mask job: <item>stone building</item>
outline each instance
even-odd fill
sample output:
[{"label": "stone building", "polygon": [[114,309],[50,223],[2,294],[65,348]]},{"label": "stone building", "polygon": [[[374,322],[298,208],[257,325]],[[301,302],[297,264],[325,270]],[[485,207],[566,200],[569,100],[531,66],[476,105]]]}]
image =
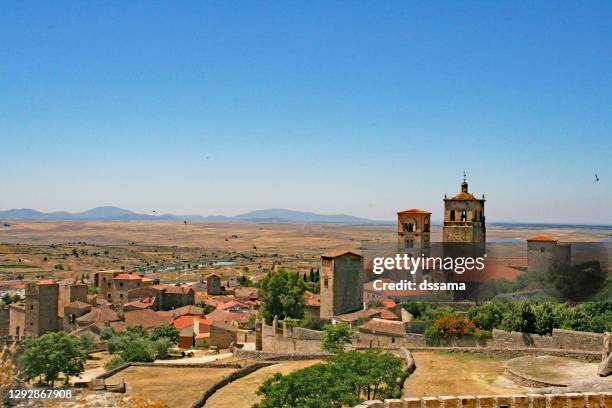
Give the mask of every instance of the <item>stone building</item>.
[{"label": "stone building", "polygon": [[468,191],[468,184],[464,176],[461,186],[461,191],[455,196],[451,198],[444,197],[444,210],[443,243],[459,243],[484,244],[486,240],[486,233],[484,207],[485,203],[484,194],[480,200],[476,198]]},{"label": "stone building", "polygon": [[88,303],[78,300],[76,300],[65,305],[63,309],[63,330],[67,332],[74,331],[77,327],[77,319],[82,316],[86,315],[88,313],[92,311],[92,306]]},{"label": "stone building", "polygon": [[320,274],[321,284],[320,293],[321,297],[320,304],[320,318],[323,320],[332,320],[334,316],[359,310],[363,308],[363,285],[364,281],[363,260],[361,255],[350,251],[342,250],[333,250],[325,253],[321,255],[321,267]]},{"label": "stone building", "polygon": [[571,249],[570,245],[564,244],[560,244],[556,238],[543,235],[540,235],[527,239],[528,261],[527,272],[546,272],[556,263],[571,265]]},{"label": "stone building", "polygon": [[430,222],[431,212],[417,209],[411,209],[398,212],[397,215],[398,219],[397,226],[398,250],[402,251],[408,249],[414,248],[419,249],[427,249],[430,245]]},{"label": "stone building", "polygon": [[113,304],[118,305],[131,301],[128,296],[129,291],[143,287],[152,285],[156,282],[152,279],[145,277],[133,272],[126,272],[118,270],[106,270],[104,271],[99,271],[94,274],[94,283],[97,288],[97,296],[99,300],[104,300]]},{"label": "stone building", "polygon": [[224,291],[221,285],[221,277],[216,274],[212,273],[206,276],[206,289],[208,295],[222,295]]},{"label": "stone building", "polygon": [[43,280],[45,281],[29,282],[26,285],[25,300],[25,335],[28,337],[37,337],[49,331],[59,331],[58,307],[59,293],[59,284],[53,281]]},{"label": "stone building", "polygon": [[73,282],[75,283],[63,284],[59,285],[59,299],[60,303],[66,304],[78,301],[81,302],[87,302],[87,286],[85,283]]}]

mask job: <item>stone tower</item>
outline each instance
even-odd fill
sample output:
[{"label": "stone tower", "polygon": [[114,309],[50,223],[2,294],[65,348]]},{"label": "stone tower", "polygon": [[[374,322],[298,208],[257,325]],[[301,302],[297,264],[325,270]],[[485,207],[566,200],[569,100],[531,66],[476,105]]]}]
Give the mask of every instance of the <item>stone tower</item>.
[{"label": "stone tower", "polygon": [[320,283],[321,285],[320,292],[321,299],[320,310],[320,319],[330,321],[335,316],[363,309],[363,286],[364,282],[363,261],[362,256],[351,251],[335,250],[324,253],[321,257]]},{"label": "stone tower", "polygon": [[560,244],[556,238],[543,235],[539,235],[527,239],[528,255],[528,263],[527,272],[539,272],[546,273],[554,264],[558,263],[567,265],[571,265],[571,246],[566,244]]},{"label": "stone tower", "polygon": [[402,251],[408,249],[414,248],[419,249],[427,249],[430,245],[430,222],[431,212],[417,209],[412,209],[408,210],[397,212],[398,221],[397,224],[398,229],[397,233],[398,239],[398,250]]},{"label": "stone tower", "polygon": [[59,286],[56,282],[45,280],[47,281],[29,282],[26,284],[25,295],[25,328],[24,330],[26,337],[37,337],[49,331],[59,331],[58,312]]},{"label": "stone tower", "polygon": [[455,243],[484,244],[486,240],[486,233],[484,209],[485,200],[483,194],[482,199],[475,198],[468,190],[468,184],[464,176],[461,186],[461,191],[455,196],[451,198],[444,197],[444,205],[445,209],[444,214],[443,239],[443,243]]}]

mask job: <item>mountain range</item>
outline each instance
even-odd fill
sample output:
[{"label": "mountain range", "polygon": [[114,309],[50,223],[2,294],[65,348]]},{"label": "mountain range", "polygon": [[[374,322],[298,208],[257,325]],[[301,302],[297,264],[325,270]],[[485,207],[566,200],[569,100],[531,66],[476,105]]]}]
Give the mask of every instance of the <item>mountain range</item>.
[{"label": "mountain range", "polygon": [[381,224],[390,222],[373,220],[342,214],[329,215],[275,208],[253,211],[235,216],[223,216],[219,215],[211,216],[163,214],[156,215],[150,214],[142,214],[112,206],[102,206],[78,213],[72,213],[63,211],[55,212],[42,212],[31,209],[13,209],[0,212],[0,219],[11,220],[56,220],[79,221],[101,220],[114,221],[157,220],[215,221],[275,222],[320,223],[365,224]]}]

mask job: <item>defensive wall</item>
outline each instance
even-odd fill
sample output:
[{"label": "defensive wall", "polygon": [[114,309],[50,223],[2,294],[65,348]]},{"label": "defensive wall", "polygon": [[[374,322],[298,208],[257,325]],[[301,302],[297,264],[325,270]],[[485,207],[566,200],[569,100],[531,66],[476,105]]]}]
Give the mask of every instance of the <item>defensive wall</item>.
[{"label": "defensive wall", "polygon": [[366,401],[353,408],[608,408],[612,407],[612,393],[569,393],[567,394],[535,394],[504,396],[493,395],[481,396],[448,396],[417,398],[387,399],[383,401],[377,400]]},{"label": "defensive wall", "polygon": [[[428,343],[424,335],[411,333],[395,336],[387,334],[358,332],[353,335],[352,346],[359,349],[372,348],[397,349],[403,347],[413,350],[435,350],[477,352],[499,354],[511,356],[530,354],[544,354],[573,357],[594,360],[599,359],[602,351],[604,334],[554,329],[551,335],[540,335],[528,333],[510,332],[494,329],[490,339],[479,339],[469,336],[444,339],[435,344]],[[314,354],[323,352],[320,341],[322,332],[297,327],[289,328],[284,322],[274,323],[270,326],[262,322],[262,351],[267,352],[287,354]]]}]

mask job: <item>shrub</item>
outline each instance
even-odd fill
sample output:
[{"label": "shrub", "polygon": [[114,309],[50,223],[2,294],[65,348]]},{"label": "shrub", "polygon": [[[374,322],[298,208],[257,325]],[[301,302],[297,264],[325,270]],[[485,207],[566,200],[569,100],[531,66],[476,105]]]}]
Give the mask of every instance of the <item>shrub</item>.
[{"label": "shrub", "polygon": [[126,363],[120,356],[115,356],[115,357],[107,362],[103,367],[107,370],[105,371],[110,371]]},{"label": "shrub", "polygon": [[338,353],[343,351],[345,344],[352,344],[351,336],[353,332],[352,328],[346,323],[338,323],[334,325],[330,324],[325,325],[323,331],[321,338],[321,345],[324,350],[333,353]]},{"label": "shrub", "polygon": [[166,338],[170,343],[177,344],[179,343],[179,338],[180,334],[179,330],[175,327],[171,325],[166,325],[153,328],[149,336],[150,340],[156,341],[162,338]]},{"label": "shrub", "polygon": [[168,338],[162,337],[153,342],[153,348],[156,355],[158,359],[164,359],[168,358],[168,351],[171,345],[171,341]]},{"label": "shrub", "polygon": [[471,307],[468,311],[468,319],[480,328],[489,331],[500,326],[503,316],[503,309],[498,305],[494,303],[484,305]]}]

